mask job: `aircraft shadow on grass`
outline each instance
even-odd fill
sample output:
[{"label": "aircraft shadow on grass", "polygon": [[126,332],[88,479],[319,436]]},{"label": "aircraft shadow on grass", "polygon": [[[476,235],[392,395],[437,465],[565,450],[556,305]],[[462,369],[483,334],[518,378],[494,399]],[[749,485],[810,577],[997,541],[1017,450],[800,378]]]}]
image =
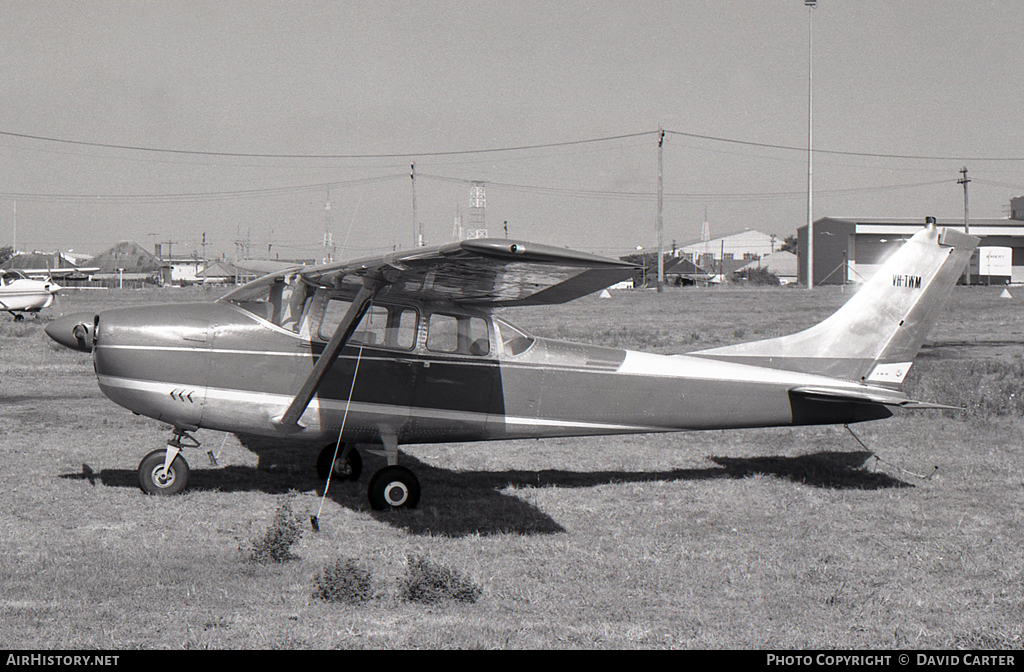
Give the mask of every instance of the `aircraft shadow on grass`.
[{"label": "aircraft shadow on grass", "polygon": [[[372,511],[366,502],[365,489],[369,475],[385,464],[382,458],[364,454],[364,471],[359,482],[332,480],[328,497],[340,506],[372,515],[377,520],[413,533],[455,537],[479,534],[557,534],[566,530],[553,519],[520,497],[502,492],[508,488],[586,488],[609,484],[669,481],[697,481],[728,478],[737,479],[762,474],[821,488],[870,490],[913,486],[881,472],[873,472],[863,468],[873,455],[863,452],[825,452],[795,457],[776,456],[745,458],[709,456],[716,467],[633,472],[619,470],[582,472],[561,470],[455,471],[429,465],[408,454],[402,454],[402,464],[416,471],[426,495],[416,510]],[[278,443],[259,437],[239,436],[243,446],[259,455],[258,466],[206,467],[194,453],[189,489],[193,491],[260,491],[271,494],[313,490],[322,494],[323,483],[315,475],[313,465],[318,449]],[[139,488],[136,469],[104,469],[97,472],[84,463],[80,473],[61,474],[62,478],[115,487]],[[329,524],[328,514],[321,514],[321,524]]]}]

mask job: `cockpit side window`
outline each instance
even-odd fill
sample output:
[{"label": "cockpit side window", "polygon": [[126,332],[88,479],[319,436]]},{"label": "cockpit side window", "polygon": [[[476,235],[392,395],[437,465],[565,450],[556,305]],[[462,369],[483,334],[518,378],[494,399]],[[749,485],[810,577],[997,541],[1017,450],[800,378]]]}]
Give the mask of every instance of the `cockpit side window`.
[{"label": "cockpit side window", "polygon": [[[363,345],[408,350],[412,349],[416,342],[417,314],[414,309],[400,306],[387,306],[371,305],[349,341],[355,345]],[[318,332],[322,340],[330,340],[352,303],[348,300],[337,298],[327,302]]]},{"label": "cockpit side window", "polygon": [[488,321],[480,317],[456,316],[439,313],[430,315],[426,344],[427,349],[434,352],[466,354],[476,356],[484,356],[490,353],[490,345]]}]

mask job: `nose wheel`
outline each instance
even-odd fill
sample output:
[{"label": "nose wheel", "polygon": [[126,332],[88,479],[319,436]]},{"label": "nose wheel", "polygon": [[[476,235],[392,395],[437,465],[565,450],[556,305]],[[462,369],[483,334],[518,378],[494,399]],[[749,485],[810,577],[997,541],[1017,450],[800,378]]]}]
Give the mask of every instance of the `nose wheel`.
[{"label": "nose wheel", "polygon": [[188,486],[190,470],[188,464],[180,452],[183,447],[199,447],[201,444],[184,430],[175,428],[174,437],[168,443],[166,449],[155,450],[144,457],[138,468],[139,484],[145,494],[165,496],[178,494]]},{"label": "nose wheel", "polygon": [[152,495],[173,495],[182,492],[187,486],[189,478],[189,466],[180,453],[171,458],[170,463],[166,464],[168,451],[162,449],[151,452],[141,461],[138,469],[140,486],[143,492]]}]

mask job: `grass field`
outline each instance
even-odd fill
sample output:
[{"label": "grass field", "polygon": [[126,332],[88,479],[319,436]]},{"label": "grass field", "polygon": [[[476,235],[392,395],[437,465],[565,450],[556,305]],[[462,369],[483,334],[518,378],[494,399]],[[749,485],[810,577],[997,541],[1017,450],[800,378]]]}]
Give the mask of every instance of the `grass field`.
[{"label": "grass field", "polygon": [[[116,407],[99,393],[88,356],[51,345],[41,329],[57,313],[134,303],[205,298],[199,290],[64,292],[60,307],[19,324],[0,322],[0,545],[0,641],[8,648],[795,648],[1020,648],[1024,642],[1024,466],[1022,462],[1024,295],[999,299],[1000,289],[958,287],[911,374],[906,389],[917,398],[966,406],[966,413],[915,412],[853,427],[867,450],[840,426],[410,447],[403,461],[419,474],[425,496],[415,511],[381,513],[368,510],[365,483],[379,463],[369,454],[361,483],[333,483],[316,533],[309,524],[321,494],[312,466],[318,448],[201,431],[202,449],[185,452],[193,470],[190,491],[173,498],[146,497],[137,487],[136,464],[171,435],[159,424]],[[849,290],[775,288],[623,292],[604,300],[592,296],[560,308],[507,310],[506,317],[536,334],[659,352],[678,352],[797,331],[821,319],[849,297]],[[277,546],[285,560],[278,563],[255,551]]]}]

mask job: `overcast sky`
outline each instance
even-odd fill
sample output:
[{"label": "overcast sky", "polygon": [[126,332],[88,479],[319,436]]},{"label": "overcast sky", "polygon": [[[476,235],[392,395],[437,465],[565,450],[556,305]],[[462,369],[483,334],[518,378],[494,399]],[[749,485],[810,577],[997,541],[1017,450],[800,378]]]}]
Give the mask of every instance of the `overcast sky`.
[{"label": "overcast sky", "polygon": [[5,0],[0,9],[0,245],[12,242],[16,212],[18,248],[97,253],[124,239],[146,246],[173,240],[175,254],[199,249],[205,232],[208,254],[235,255],[237,239],[249,240],[253,256],[322,257],[325,229],[342,257],[413,245],[413,161],[417,217],[428,245],[450,241],[457,212],[468,215],[471,180],[486,183],[488,231],[519,238],[618,256],[639,246],[656,247],[658,128],[664,128],[665,245],[696,241],[706,213],[713,237],[750,228],[784,237],[806,222],[809,14],[813,14],[814,216],[962,217],[961,166],[969,169],[971,218],[1006,217],[1011,196],[1024,195],[1024,3],[974,0],[829,1],[809,11],[801,0],[424,1],[266,2],[253,1],[59,2]]}]

